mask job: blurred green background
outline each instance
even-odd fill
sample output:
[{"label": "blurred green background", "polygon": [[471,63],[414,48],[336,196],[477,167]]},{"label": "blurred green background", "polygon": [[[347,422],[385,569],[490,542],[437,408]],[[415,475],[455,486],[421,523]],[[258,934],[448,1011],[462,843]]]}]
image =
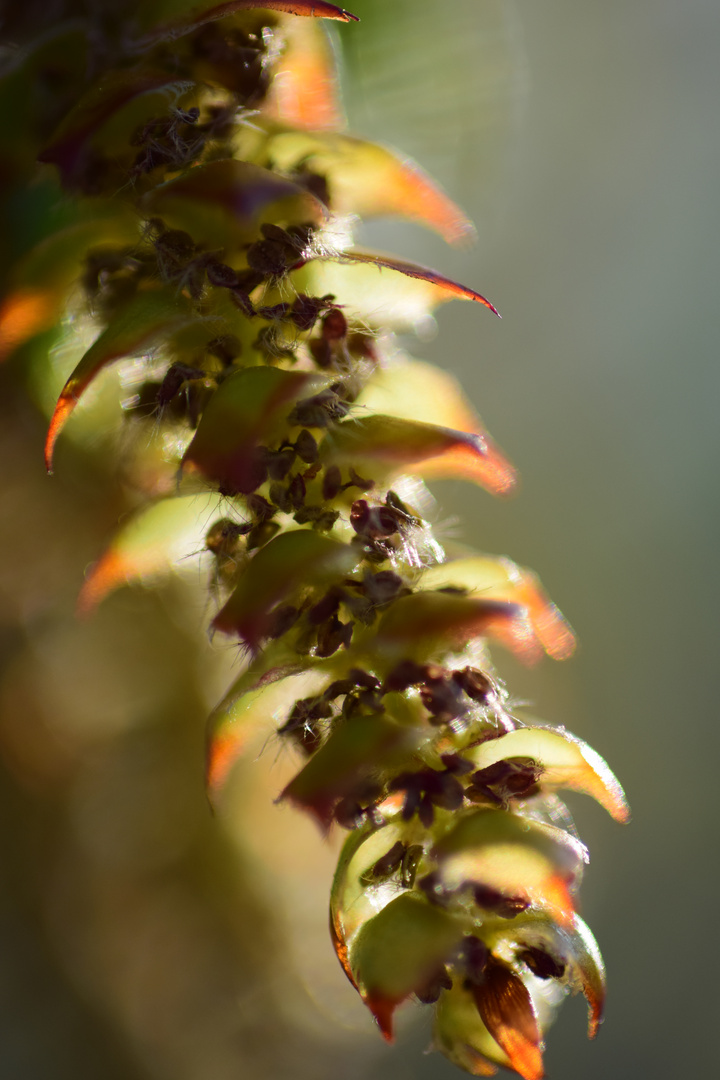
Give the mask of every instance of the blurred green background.
[{"label": "blurred green background", "polygon": [[[434,174],[479,226],[478,246],[457,252],[411,227],[377,223],[363,230],[364,241],[427,263],[485,292],[504,314],[502,322],[473,305],[447,305],[438,315],[435,339],[407,342],[409,350],[457,372],[492,433],[522,472],[522,490],[504,503],[457,483],[436,484],[440,533],[534,567],[579,634],[581,649],[570,662],[524,670],[498,655],[502,672],[530,715],[565,725],[602,753],[625,784],[635,817],[621,830],[590,803],[572,799],[571,807],[592,855],[581,908],[603,948],[609,971],[608,1019],[595,1046],[585,1043],[582,1002],[568,1002],[548,1040],[547,1072],[554,1080],[712,1075],[711,1031],[718,1007],[716,901],[719,879],[714,805],[718,748],[715,717],[718,488],[720,376],[716,359],[720,234],[717,188],[720,171],[720,6],[707,0],[607,0],[603,5],[554,0],[355,0],[362,22],[336,33],[344,51],[346,102],[354,131],[401,147]],[[385,1048],[337,965],[326,935],[326,899],[334,855],[298,815],[271,805],[287,764],[272,747],[246,769],[217,818],[208,811],[202,788],[202,720],[234,668],[232,651],[208,645],[201,630],[206,614],[203,581],[172,583],[157,595],[128,590],[112,598],[91,622],[75,622],[72,609],[85,567],[96,556],[124,506],[121,478],[69,445],[53,480],[41,469],[43,418],[19,393],[22,356],[2,371],[0,438],[2,444],[0,784],[0,1076],[20,1080],[295,1078],[443,1078],[461,1075],[437,1055],[422,1056],[430,1034],[424,1010],[406,1009],[396,1047]]]}]

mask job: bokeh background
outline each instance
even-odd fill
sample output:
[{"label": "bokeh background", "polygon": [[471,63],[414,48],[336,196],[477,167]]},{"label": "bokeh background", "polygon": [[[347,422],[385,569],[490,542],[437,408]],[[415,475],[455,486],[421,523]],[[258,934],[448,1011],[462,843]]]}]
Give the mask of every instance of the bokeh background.
[{"label": "bokeh background", "polygon": [[[354,0],[362,22],[339,31],[350,123],[362,135],[399,146],[432,172],[477,222],[479,243],[457,252],[411,227],[377,223],[364,232],[365,241],[432,265],[487,293],[504,315],[501,322],[474,305],[448,305],[437,315],[437,335],[406,341],[411,352],[455,371],[524,479],[519,495],[503,503],[456,483],[435,485],[441,533],[534,567],[577,630],[582,647],[570,662],[524,670],[498,654],[499,667],[530,715],[566,725],[601,751],[624,782],[635,816],[624,830],[580,798],[570,804],[592,857],[583,892],[583,913],[601,943],[610,974],[607,1021],[596,1044],[585,1043],[582,1002],[569,1001],[548,1041],[547,1072],[554,1080],[712,1075],[718,998],[717,683],[717,551],[720,372],[718,368],[720,8],[713,0],[516,0]],[[20,355],[1,372],[0,413],[0,649],[0,1076],[15,1080],[196,1080],[369,1077],[447,1080],[460,1074],[437,1055],[424,1056],[430,1032],[422,1009],[405,1010],[396,1047],[385,1048],[337,966],[326,933],[326,901],[334,854],[300,816],[271,804],[288,764],[273,746],[243,770],[217,816],[208,812],[201,776],[203,717],[226,683],[235,659],[201,634],[207,603],[201,579],[169,582],[158,594],[127,590],[112,598],[89,623],[74,620],[73,605],[82,577],[125,507],[122,483],[103,459],[67,443],[52,481],[41,469],[43,419],[34,399],[20,393],[28,356]],[[11,213],[18,247],[32,232],[35,194]]]}]

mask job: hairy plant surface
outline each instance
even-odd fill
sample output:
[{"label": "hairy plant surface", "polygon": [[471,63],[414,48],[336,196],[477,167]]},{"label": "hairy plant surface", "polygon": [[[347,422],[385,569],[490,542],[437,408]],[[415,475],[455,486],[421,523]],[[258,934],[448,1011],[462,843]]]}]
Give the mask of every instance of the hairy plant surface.
[{"label": "hairy plant surface", "polygon": [[[119,585],[163,574],[181,554],[204,547],[212,558],[213,631],[240,644],[243,670],[208,722],[207,779],[210,797],[217,800],[237,758],[259,732],[273,733],[297,752],[300,769],[278,797],[310,813],[325,832],[334,825],[349,830],[331,894],[330,928],[339,961],[389,1040],[397,1006],[410,997],[435,1006],[435,1045],[455,1063],[480,1076],[507,1065],[528,1080],[542,1076],[542,1037],[566,992],[581,989],[588,1001],[591,1037],[602,1019],[605,974],[596,944],[573,902],[587,855],[556,792],[567,788],[591,794],[620,822],[628,817],[622,789],[596,752],[561,728],[526,726],[512,715],[511,698],[492,667],[487,644],[497,642],[531,663],[543,653],[562,660],[574,650],[573,633],[532,573],[507,560],[474,553],[448,561],[428,521],[431,505],[423,479],[458,476],[501,495],[513,488],[515,471],[486,433],[451,376],[401,354],[392,332],[408,328],[444,301],[464,298],[496,311],[484,296],[419,265],[352,247],[353,219],[391,213],[430,226],[452,243],[473,235],[466,217],[415,165],[379,146],[346,134],[330,48],[317,17],[351,22],[356,17],[331,4],[301,0],[243,0],[195,9],[160,1],[59,23],[34,45],[8,55],[1,93],[27,103],[22,120],[71,200],[66,221],[19,265],[0,311],[0,348],[5,354],[64,319],[65,348],[85,337],[88,343],[60,393],[47,436],[46,465],[81,418],[73,412],[113,365],[121,365],[126,388],[123,474],[141,505],[88,575],[79,603],[87,612]],[[19,155],[5,167],[21,176],[31,165]]]}]

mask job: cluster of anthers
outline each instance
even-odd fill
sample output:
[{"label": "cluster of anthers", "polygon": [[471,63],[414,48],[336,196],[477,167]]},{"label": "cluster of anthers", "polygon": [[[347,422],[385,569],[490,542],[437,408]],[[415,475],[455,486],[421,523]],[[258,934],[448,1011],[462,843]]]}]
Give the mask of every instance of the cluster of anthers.
[{"label": "cluster of anthers", "polygon": [[[136,5],[98,51],[109,64],[77,89],[40,156],[76,198],[76,220],[50,237],[29,257],[0,313],[0,340],[13,344],[57,322],[75,290],[73,334],[83,311],[99,332],[66,381],[46,441],[48,469],[57,439],[86,388],[111,364],[139,357],[126,422],[138,434],[131,468],[143,504],[93,569],[80,596],[85,611],[120,584],[162,572],[178,551],[192,551],[200,520],[217,513],[203,541],[213,560],[214,630],[242,644],[247,663],[210,720],[207,783],[215,799],[252,731],[271,729],[297,750],[303,765],[279,797],[311,813],[326,831],[333,823],[350,831],[331,893],[331,933],[341,964],[389,1040],[395,1008],[410,997],[435,1005],[435,1045],[455,1063],[479,1076],[506,1065],[528,1080],[542,1077],[542,1038],[557,1002],[570,990],[582,989],[589,1003],[591,1036],[601,1020],[605,979],[598,948],[573,903],[587,854],[555,792],[562,787],[593,794],[620,822],[628,816],[622,790],[600,757],[563,729],[526,726],[511,715],[507,693],[492,669],[486,645],[493,638],[530,661],[543,651],[560,660],[573,651],[572,632],[531,573],[504,559],[472,554],[447,561],[427,521],[428,498],[419,477],[460,476],[501,494],[514,484],[514,470],[491,441],[450,376],[400,354],[391,335],[454,296],[491,306],[481,295],[420,266],[351,247],[351,217],[393,213],[429,225],[454,242],[473,229],[458,209],[417,167],[387,150],[345,134],[330,50],[319,24],[305,15],[348,21],[356,17],[327,3],[237,0],[156,23],[157,2]],[[89,35],[75,23],[56,31],[80,54]],[[20,82],[41,63],[31,49],[8,75]]]}]

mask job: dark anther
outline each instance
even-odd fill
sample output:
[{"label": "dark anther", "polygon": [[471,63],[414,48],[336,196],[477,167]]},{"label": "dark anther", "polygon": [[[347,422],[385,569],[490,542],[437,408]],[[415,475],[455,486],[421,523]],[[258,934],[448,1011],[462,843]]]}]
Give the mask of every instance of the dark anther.
[{"label": "dark anther", "polygon": [[389,490],[386,496],[386,505],[400,515],[405,518],[407,523],[419,526],[422,525],[422,520],[412,513],[412,512],[393,490]]},{"label": "dark anther", "polygon": [[353,356],[359,359],[366,359],[370,361],[374,364],[378,363],[379,359],[376,347],[375,348],[374,337],[361,333],[354,333],[348,336],[347,345],[348,349]]},{"label": "dark anther", "polygon": [[283,733],[296,727],[308,720],[326,719],[332,716],[333,711],[331,706],[322,695],[297,700],[291,711],[287,722],[279,729],[279,733]]},{"label": "dark anther", "polygon": [[349,611],[355,619],[365,625],[370,625],[374,622],[376,615],[376,608],[370,599],[366,594],[362,583],[352,582],[353,590],[357,589],[361,590],[357,595],[353,592],[346,597],[346,605]]},{"label": "dark anther", "polygon": [[159,235],[154,242],[155,249],[165,258],[179,265],[190,260],[196,252],[196,246],[190,235],[182,230],[167,230]]},{"label": "dark anther", "polygon": [[424,827],[428,829],[432,827],[434,820],[434,808],[432,799],[428,793],[424,793],[418,796],[414,793],[410,793],[403,807],[403,818],[408,821],[412,816],[414,812],[417,812],[419,820]]},{"label": "dark anther", "polygon": [[478,985],[482,983],[489,956],[489,950],[483,941],[473,935],[466,935],[462,940],[457,956],[457,966],[462,969],[467,980],[474,985]]},{"label": "dark anther", "polygon": [[410,820],[416,811],[419,815],[421,822],[428,827],[432,824],[435,806],[448,810],[454,810],[462,805],[464,794],[462,784],[449,773],[426,768],[413,773],[409,772],[400,774],[391,781],[388,787],[388,791],[405,791],[402,813],[403,820]]},{"label": "dark anther", "polygon": [[218,261],[210,261],[206,267],[206,275],[211,285],[223,288],[235,288],[238,284],[238,273],[231,267]]},{"label": "dark anther", "polygon": [[318,444],[311,432],[304,428],[299,434],[295,442],[294,447],[297,456],[305,463],[311,465],[315,463],[318,459]]},{"label": "dark anther", "polygon": [[357,800],[349,797],[345,797],[339,801],[334,810],[334,817],[337,824],[341,827],[350,830],[358,828],[362,825],[366,818],[366,809],[361,806]]},{"label": "dark anther", "polygon": [[292,467],[295,457],[295,450],[291,447],[286,447],[281,450],[273,451],[265,449],[263,455],[269,478],[274,481],[281,481],[286,477]]},{"label": "dark anther", "polygon": [[337,611],[343,596],[342,590],[336,587],[332,587],[316,604],[311,607],[307,613],[308,621],[313,625],[319,625],[334,615]]},{"label": "dark anther", "polygon": [[156,415],[158,404],[158,395],[161,385],[158,381],[150,380],[143,383],[129,401],[123,403],[123,407],[132,409],[132,418]]},{"label": "dark anther", "polygon": [[275,509],[264,497],[256,493],[251,493],[246,498],[247,507],[251,515],[258,521],[266,521],[274,515]]},{"label": "dark anther", "polygon": [[[318,530],[325,531],[332,529],[335,523],[340,516],[338,511],[327,510],[320,513],[315,521],[315,526]],[[294,520],[298,520],[297,514]]]},{"label": "dark anther", "polygon": [[444,906],[448,899],[448,895],[442,884],[439,872],[435,870],[418,880],[417,885],[431,903]]},{"label": "dark anther", "polygon": [[239,286],[231,291],[231,297],[236,306],[245,314],[247,318],[253,318],[256,312],[250,299],[249,293],[258,285],[263,281],[262,277],[254,274],[251,278],[245,275],[245,286]]},{"label": "dark anther", "polygon": [[359,714],[378,714],[382,712],[382,703],[376,692],[371,690],[361,690],[347,695],[343,704],[342,714],[346,719]]},{"label": "dark anther", "polygon": [[294,175],[294,180],[301,185],[326,206],[329,206],[330,200],[330,195],[326,177],[301,167]]},{"label": "dark anther", "polygon": [[335,680],[324,691],[323,696],[328,700],[335,700],[336,698],[350,693],[356,689],[357,685],[354,679],[349,678]]},{"label": "dark anther", "polygon": [[452,988],[452,980],[444,967],[442,967],[435,973],[420,987],[415,989],[415,995],[420,1002],[424,1004],[434,1004],[438,999],[443,989],[448,990]]},{"label": "dark anther", "polygon": [[392,847],[360,876],[360,881],[364,884],[371,884],[385,881],[395,873],[400,867],[406,852],[406,844],[398,840]]},{"label": "dark anther", "polygon": [[434,804],[443,809],[452,810],[458,809],[463,804],[464,793],[462,785],[450,772],[432,772],[432,781],[429,785],[427,791]]},{"label": "dark anther", "polygon": [[271,306],[259,307],[256,310],[256,314],[262,318],[271,321],[281,320],[287,317],[291,307],[288,303],[281,303],[283,302]]},{"label": "dark anther", "polygon": [[311,697],[298,700],[293,707],[287,721],[278,730],[278,734],[291,737],[298,745],[302,749],[309,754],[315,751],[320,743],[322,732],[322,726],[319,722],[332,716],[332,707],[321,697]]},{"label": "dark anther", "polygon": [[356,686],[371,690],[378,690],[380,687],[380,681],[373,675],[359,668],[351,668],[348,672],[348,678],[353,680]]},{"label": "dark anther", "polygon": [[366,573],[363,579],[363,585],[366,595],[374,606],[381,606],[398,596],[403,587],[403,581],[401,577],[392,571],[382,571],[376,574]]},{"label": "dark anther", "polygon": [[287,230],[270,223],[266,223],[260,226],[264,239],[254,243],[247,249],[247,261],[251,269],[267,277],[279,278],[299,262],[303,261],[303,255],[312,237],[312,230],[308,227],[294,226]]},{"label": "dark anther", "polygon": [[199,109],[195,107],[188,110],[172,109],[170,116],[163,116],[152,118],[134,132],[129,145],[144,147],[136,157],[133,168],[135,174],[149,172],[160,164],[169,163],[176,169],[190,162],[201,151],[204,140],[202,129],[198,132],[185,132],[180,129],[196,125],[200,115]]},{"label": "dark anther", "polygon": [[334,812],[335,821],[343,828],[352,829],[357,828],[367,820],[374,818],[374,808],[376,801],[382,796],[382,787],[370,781],[360,783],[352,793],[339,801]]},{"label": "dark anther", "polygon": [[532,758],[518,757],[498,761],[472,774],[470,787],[495,802],[502,802],[510,798],[528,796],[536,793],[538,780],[542,773],[542,769]]},{"label": "dark anther", "polygon": [[452,679],[472,700],[485,705],[495,694],[495,687],[489,677],[479,670],[467,667],[461,670],[457,670],[452,673]]},{"label": "dark anther", "polygon": [[322,323],[322,336],[326,342],[330,343],[344,340],[347,335],[348,328],[346,319],[342,311],[338,308],[332,308],[324,317]]},{"label": "dark anther", "polygon": [[322,492],[325,499],[334,499],[342,489],[342,482],[340,470],[338,466],[332,465],[327,468],[323,479]]},{"label": "dark anther", "polygon": [[555,959],[542,949],[527,945],[523,950],[517,953],[517,958],[526,964],[533,974],[542,979],[561,978],[565,971],[565,964]]},{"label": "dark anther", "polygon": [[389,792],[398,791],[404,792],[404,798],[402,812],[402,818],[408,822],[419,808],[423,790],[421,774],[402,773],[391,781],[388,788]]},{"label": "dark anther", "polygon": [[526,910],[530,905],[530,901],[520,896],[508,896],[489,886],[477,883],[471,883],[471,888],[475,902],[479,906],[495,913],[503,918],[513,918]]},{"label": "dark anther", "polygon": [[325,510],[322,506],[316,505],[305,505],[298,510],[293,516],[295,521],[299,524],[305,524],[312,523],[314,527],[320,531],[324,531],[332,529],[339,516],[339,511]]},{"label": "dark anther", "polygon": [[349,474],[350,480],[346,487],[356,487],[361,491],[370,491],[374,486],[375,482],[371,479],[366,479],[362,477],[351,467],[349,469]]},{"label": "dark anther", "polygon": [[361,875],[360,881],[368,885],[386,881],[400,870],[401,883],[404,888],[411,888],[414,883],[416,871],[423,854],[423,849],[421,845],[409,845],[401,841],[397,841],[384,856],[379,859]]},{"label": "dark anther", "polygon": [[458,753],[448,753],[439,756],[447,771],[455,775],[461,776],[473,771],[474,766],[473,763],[463,758]]},{"label": "dark anther", "polygon": [[311,331],[320,313],[328,307],[332,300],[332,296],[316,297],[311,297],[304,294],[299,294],[292,306],[291,319],[301,331]]},{"label": "dark anther", "polygon": [[280,278],[297,260],[297,254],[283,244],[270,240],[262,240],[251,245],[247,252],[248,265],[251,269],[264,277]]},{"label": "dark anther", "polygon": [[216,555],[225,554],[234,549],[239,539],[250,531],[252,523],[238,523],[228,519],[220,519],[213,524],[206,535],[206,548]]},{"label": "dark anther", "polygon": [[157,397],[158,406],[165,407],[171,402],[187,381],[205,378],[205,371],[174,362],[168,369],[160,386]]},{"label": "dark anther", "polygon": [[387,693],[392,691],[401,692],[412,686],[423,683],[427,675],[427,667],[410,660],[403,660],[388,674],[383,685],[383,691]]},{"label": "dark anther", "polygon": [[276,242],[285,244],[296,252],[302,252],[312,240],[313,230],[311,226],[303,225],[292,225],[286,230],[273,223],[265,223],[260,226],[260,230],[264,238]]},{"label": "dark anther", "polygon": [[329,657],[342,647],[346,648],[350,645],[353,629],[353,623],[342,623],[334,614],[321,628],[318,634],[318,641],[315,654],[320,657]]},{"label": "dark anther", "polygon": [[414,886],[417,870],[424,853],[424,848],[420,845],[410,845],[405,852],[402,860],[401,869],[401,883],[404,888],[411,888]]},{"label": "dark anther", "polygon": [[288,418],[290,424],[306,427],[327,427],[332,423],[343,418],[347,414],[349,407],[332,388],[328,388],[314,396],[298,401]]},{"label": "dark anther", "polygon": [[346,354],[345,344],[348,329],[347,322],[343,313],[339,308],[331,308],[323,319],[320,337],[313,340],[309,343],[310,350],[318,366],[322,368],[328,368],[338,359]]},{"label": "dark anther", "polygon": [[248,551],[256,550],[269,542],[276,534],[279,530],[280,526],[276,521],[270,520],[258,522],[252,529],[247,537],[247,545]]},{"label": "dark anther", "polygon": [[271,501],[277,508],[283,512],[289,513],[292,508],[288,491],[282,483],[275,482],[270,485],[268,493]]},{"label": "dark anther", "polygon": [[350,514],[350,522],[357,535],[370,540],[379,540],[384,539],[398,532],[401,524],[400,517],[394,510],[385,506],[376,506],[370,507],[367,501],[363,499],[359,499],[352,504]]},{"label": "dark anther", "polygon": [[329,343],[324,338],[320,338],[309,341],[309,349],[318,367],[325,369],[329,367],[332,363],[334,358],[334,353]]},{"label": "dark anther", "polygon": [[425,684],[421,687],[420,696],[423,704],[431,714],[434,723],[447,723],[466,712],[459,689],[449,678],[429,676]]},{"label": "dark anther", "polygon": [[304,503],[306,492],[306,486],[302,475],[296,474],[290,481],[288,488],[288,495],[291,504],[294,510],[299,510]]}]

